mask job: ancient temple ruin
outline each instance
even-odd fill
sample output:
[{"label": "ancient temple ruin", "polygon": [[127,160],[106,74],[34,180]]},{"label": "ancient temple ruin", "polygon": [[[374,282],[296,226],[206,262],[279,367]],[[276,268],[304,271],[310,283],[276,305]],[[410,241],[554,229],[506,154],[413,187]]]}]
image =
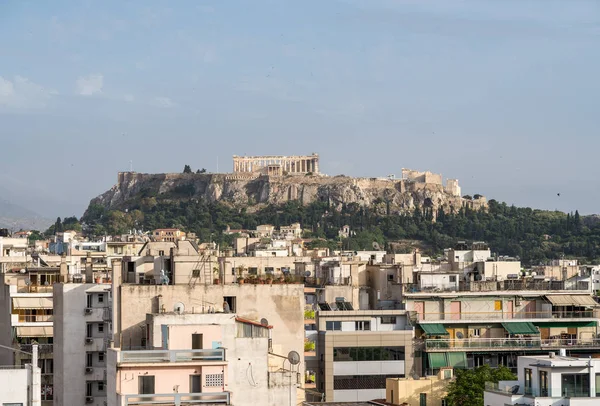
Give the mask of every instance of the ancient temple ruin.
[{"label": "ancient temple ruin", "polygon": [[315,174],[319,174],[319,158],[318,154],[314,153],[312,155],[302,156],[233,156],[233,173],[259,173],[267,175],[278,176],[286,174],[305,174],[310,173]]}]

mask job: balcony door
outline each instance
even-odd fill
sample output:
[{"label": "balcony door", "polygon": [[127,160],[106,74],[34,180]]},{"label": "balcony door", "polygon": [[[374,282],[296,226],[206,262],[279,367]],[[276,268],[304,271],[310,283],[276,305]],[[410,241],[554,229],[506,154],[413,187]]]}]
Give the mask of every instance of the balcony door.
[{"label": "balcony door", "polygon": [[198,350],[203,349],[203,334],[192,334],[192,349],[194,350]]},{"label": "balcony door", "polygon": [[139,376],[138,379],[138,384],[139,394],[154,394],[155,392],[155,376],[149,375],[145,375],[143,376]]},{"label": "balcony door", "polygon": [[201,393],[202,391],[202,387],[201,380],[202,376],[200,375],[190,375],[190,393]]},{"label": "balcony door", "polygon": [[459,301],[451,301],[450,306],[450,319],[453,320],[460,320],[461,318],[461,302]]}]

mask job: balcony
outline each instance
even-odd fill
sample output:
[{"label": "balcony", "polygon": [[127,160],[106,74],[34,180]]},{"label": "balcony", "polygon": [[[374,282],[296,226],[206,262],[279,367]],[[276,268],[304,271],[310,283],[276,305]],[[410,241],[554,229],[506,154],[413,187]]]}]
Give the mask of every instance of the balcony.
[{"label": "balcony", "polygon": [[[53,352],[53,344],[38,344],[38,353],[39,355],[48,354],[52,354]],[[20,350],[27,353],[32,353],[32,345],[30,344],[21,344],[20,346]]]},{"label": "balcony", "polygon": [[215,392],[213,393],[179,393],[161,394],[129,395],[121,395],[121,399],[125,400],[124,405],[128,406],[133,405],[147,405],[154,404],[167,405],[200,404],[210,404],[221,403],[226,405],[230,404],[230,392]]},{"label": "balcony", "polygon": [[107,348],[107,344],[108,339],[106,339],[103,337],[87,337],[84,342],[85,346],[85,351],[88,352],[105,352]]},{"label": "balcony", "polygon": [[468,339],[428,339],[424,340],[425,350],[429,352],[446,352],[472,350],[508,351],[528,349],[533,350],[559,349],[562,348],[576,349],[595,348],[600,347],[600,339],[567,339],[513,338],[472,338]]},{"label": "balcony", "polygon": [[200,350],[150,350],[128,351],[120,351],[118,361],[121,364],[136,363],[152,363],[175,362],[225,362],[225,349],[202,349]]},{"label": "balcony", "polygon": [[552,320],[563,319],[593,319],[600,318],[600,312],[593,310],[583,310],[579,311],[556,311],[534,312],[525,312],[521,311],[517,312],[498,311],[494,312],[480,312],[440,313],[434,313],[428,312],[424,314],[417,313],[418,322],[425,321],[430,321],[434,322],[445,321],[470,321],[479,320],[483,321],[496,320],[524,320],[529,319],[534,320],[547,319]]}]

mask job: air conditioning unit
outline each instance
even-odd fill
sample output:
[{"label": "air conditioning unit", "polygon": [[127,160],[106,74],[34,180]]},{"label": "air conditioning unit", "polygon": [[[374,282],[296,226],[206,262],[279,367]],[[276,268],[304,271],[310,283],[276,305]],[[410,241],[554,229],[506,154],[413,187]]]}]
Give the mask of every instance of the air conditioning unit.
[{"label": "air conditioning unit", "polygon": [[86,367],[85,372],[86,374],[90,374],[93,373],[93,368],[91,367]]},{"label": "air conditioning unit", "polygon": [[85,343],[87,344],[91,344],[93,343],[93,339],[89,337],[85,339]]},{"label": "air conditioning unit", "polygon": [[94,399],[93,397],[89,396],[87,396],[86,399],[86,403],[93,403]]},{"label": "air conditioning unit", "polygon": [[85,308],[84,313],[87,315],[92,314],[92,308]]}]

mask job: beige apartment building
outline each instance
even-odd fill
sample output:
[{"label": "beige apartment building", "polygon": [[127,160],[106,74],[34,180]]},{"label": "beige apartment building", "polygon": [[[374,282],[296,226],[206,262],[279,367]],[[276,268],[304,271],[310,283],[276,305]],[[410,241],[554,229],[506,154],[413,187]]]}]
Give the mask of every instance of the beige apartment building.
[{"label": "beige apartment building", "polygon": [[186,239],[186,233],[176,228],[165,228],[163,229],[155,229],[152,233],[152,237],[153,241],[160,242],[173,242]]}]

